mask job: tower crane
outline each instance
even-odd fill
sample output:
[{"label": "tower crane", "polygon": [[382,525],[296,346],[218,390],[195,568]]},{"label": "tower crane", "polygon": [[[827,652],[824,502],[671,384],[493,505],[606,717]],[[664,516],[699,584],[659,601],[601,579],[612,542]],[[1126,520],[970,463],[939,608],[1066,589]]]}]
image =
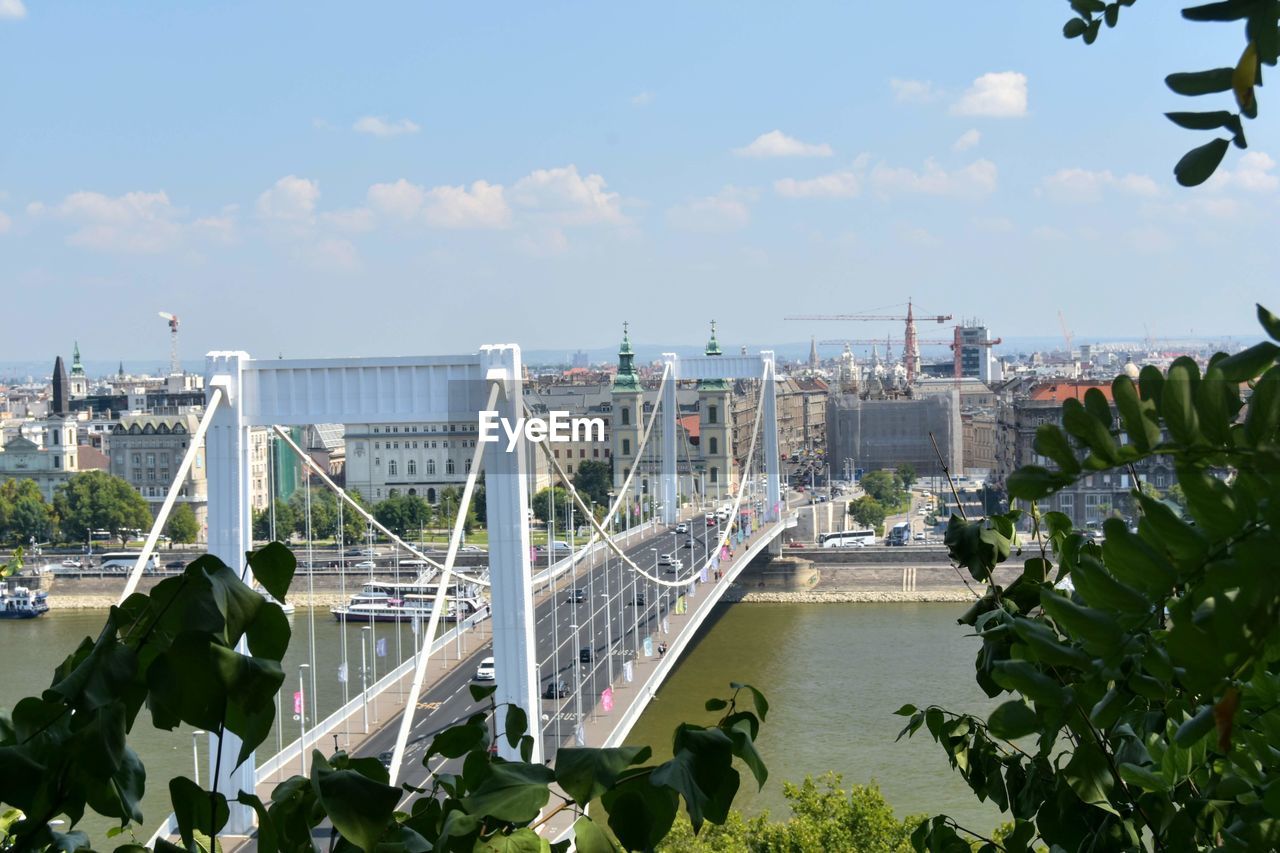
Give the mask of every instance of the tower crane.
[{"label": "tower crane", "polygon": [[1068,327],[1063,312],[1060,308],[1057,313],[1066,347],[1066,352],[1067,360],[1070,361],[1072,356],[1072,351],[1073,334]]},{"label": "tower crane", "polygon": [[176,374],[181,372],[178,358],[178,340],[179,318],[171,313],[162,311],[158,313],[161,318],[167,321],[170,331],[170,364],[171,374]]},{"label": "tower crane", "polygon": [[[905,321],[904,348],[904,360],[906,367],[908,385],[913,384],[919,369],[919,343],[916,332],[912,301],[909,299],[906,316],[865,314],[801,315],[784,317],[786,321]],[[952,315],[933,315],[919,317],[923,321],[934,321],[940,324],[952,319]]]},{"label": "tower crane", "polygon": [[[956,326],[953,339],[919,339],[914,342],[918,346],[945,346],[952,350],[954,355],[954,376],[957,381],[962,378],[963,371],[961,355],[964,347],[977,347],[990,348],[1001,344],[1003,339],[999,338],[982,341],[961,341],[961,326]],[[819,346],[842,346],[846,345],[861,346],[877,345],[890,342],[877,339],[830,339],[817,342]]]}]

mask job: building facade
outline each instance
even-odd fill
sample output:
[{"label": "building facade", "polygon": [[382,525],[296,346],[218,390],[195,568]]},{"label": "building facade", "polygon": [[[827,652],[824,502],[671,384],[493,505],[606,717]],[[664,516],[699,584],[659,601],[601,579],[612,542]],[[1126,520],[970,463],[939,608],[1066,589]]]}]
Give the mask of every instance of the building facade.
[{"label": "building facade", "polygon": [[[162,505],[199,424],[199,413],[190,411],[179,414],[167,415],[142,413],[123,415],[112,430],[109,441],[110,473],[125,480],[138,491],[147,502],[154,516]],[[207,527],[207,475],[204,450],[202,446],[197,448],[191,465],[178,491],[177,504],[186,504],[192,509],[200,528],[202,540]]]}]

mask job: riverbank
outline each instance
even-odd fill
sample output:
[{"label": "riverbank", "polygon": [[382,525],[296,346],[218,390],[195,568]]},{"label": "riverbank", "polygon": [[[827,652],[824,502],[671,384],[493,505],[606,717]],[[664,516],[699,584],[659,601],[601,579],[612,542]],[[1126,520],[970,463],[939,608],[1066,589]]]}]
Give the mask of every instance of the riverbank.
[{"label": "riverbank", "polygon": [[974,601],[974,594],[967,589],[943,590],[938,589],[915,591],[872,590],[806,591],[758,591],[735,584],[723,595],[722,602],[733,603],[809,604],[832,603],[919,603],[923,602],[946,603]]}]

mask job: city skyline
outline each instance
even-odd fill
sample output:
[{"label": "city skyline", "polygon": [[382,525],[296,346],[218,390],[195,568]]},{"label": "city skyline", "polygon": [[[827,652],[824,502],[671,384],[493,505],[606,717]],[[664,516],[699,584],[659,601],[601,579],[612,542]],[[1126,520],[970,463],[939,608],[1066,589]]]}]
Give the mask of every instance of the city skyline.
[{"label": "city skyline", "polygon": [[[1170,166],[1195,137],[1163,120],[1161,111],[1186,107],[1163,86],[1164,73],[1220,63],[1238,51],[1236,32],[1192,32],[1172,9],[1134,7],[1089,50],[1060,36],[1066,5],[1005,3],[977,30],[962,8],[933,9],[929,28],[895,8],[775,10],[716,5],[652,11],[503,8],[497,20],[459,9],[387,6],[350,17],[342,6],[174,8],[50,7],[8,2],[0,15],[1,69],[31,83],[8,96],[9,135],[0,158],[0,265],[12,314],[57,318],[58,336],[128,361],[160,356],[167,344],[157,310],[181,316],[183,354],[230,348],[298,356],[442,353],[509,339],[532,351],[612,347],[620,315],[669,339],[699,341],[713,316],[733,341],[897,334],[899,325],[783,324],[785,314],[876,311],[914,299],[919,311],[981,316],[998,335],[1055,335],[1061,309],[1078,338],[1253,335],[1252,302],[1265,299],[1276,250],[1264,239],[1280,184],[1267,144],[1280,131],[1267,109],[1248,129],[1255,148],[1230,154],[1218,176],[1198,191],[1174,186]],[[50,351],[48,323],[20,323],[8,331],[0,361]],[[857,38],[862,32],[912,34],[909,53],[900,38]],[[51,297],[73,311],[48,312]]]}]

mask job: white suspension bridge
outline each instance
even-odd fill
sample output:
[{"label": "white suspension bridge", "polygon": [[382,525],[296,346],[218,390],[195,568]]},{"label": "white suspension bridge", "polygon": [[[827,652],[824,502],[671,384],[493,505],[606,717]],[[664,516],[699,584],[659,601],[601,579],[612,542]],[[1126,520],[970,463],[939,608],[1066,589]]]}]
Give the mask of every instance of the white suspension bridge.
[{"label": "white suspension bridge", "polygon": [[[283,718],[276,721],[276,755],[260,763],[255,754],[238,767],[215,770],[214,754],[237,754],[241,745],[234,734],[210,735],[208,777],[231,804],[227,835],[252,835],[254,812],[233,802],[239,791],[255,791],[291,772],[305,772],[308,754],[340,731],[349,739],[352,726],[363,729],[357,753],[388,753],[391,782],[421,784],[428,770],[411,766],[435,732],[477,709],[466,689],[474,671],[462,658],[461,644],[470,636],[491,636],[491,652],[477,644],[471,656],[493,655],[500,731],[508,702],[525,710],[534,740],[532,761],[548,760],[562,743],[619,746],[729,584],[756,554],[777,547],[780,531],[794,523],[781,502],[773,352],[684,358],[666,352],[655,404],[642,430],[634,458],[659,471],[656,515],[636,527],[628,511],[637,501],[637,464],[631,467],[601,521],[576,489],[547,443],[521,440],[515,448],[477,441],[442,562],[395,534],[346,493],[291,438],[287,427],[320,423],[474,423],[485,410],[512,424],[526,413],[519,346],[502,343],[468,355],[346,359],[257,360],[242,352],[214,352],[207,355],[205,411],[120,599],[135,591],[203,439],[208,489],[208,551],[254,583],[243,555],[252,549],[250,488],[250,429],[268,426],[338,500],[338,562],[343,596],[347,577],[341,532],[344,512],[360,516],[371,544],[374,530],[390,540],[411,571],[429,566],[431,601],[424,630],[415,622],[412,655],[403,656],[400,625],[393,630],[400,664],[369,682],[363,630],[359,690],[352,696],[345,622],[336,661],[318,660],[314,606],[307,611],[309,646],[294,698],[299,737],[285,744]],[[682,504],[677,473],[677,384],[683,380],[759,380],[759,402],[731,510],[720,524]],[[554,516],[549,527],[546,568],[536,572],[528,522],[531,452],[543,452],[557,482],[567,484],[572,502],[565,529],[575,530],[575,516],[589,523],[591,536],[565,558],[555,561]],[[485,475],[489,571],[479,574],[457,565],[466,522],[481,470]],[[318,698],[322,670],[342,682],[342,705],[320,720]],[[316,559],[311,532],[311,475],[305,479],[305,581],[313,593]],[[390,696],[394,685],[404,695],[403,707],[372,731],[368,716],[369,702]],[[462,585],[487,589],[488,603],[468,615],[458,597]],[[458,665],[429,681],[430,667],[454,646]],[[662,572],[657,553],[668,550],[682,557],[675,570]],[[504,757],[518,759],[517,751],[498,739]],[[176,833],[172,818],[156,835]],[[451,631],[439,633],[445,619],[453,620]],[[684,517],[684,533],[673,531]]]}]

